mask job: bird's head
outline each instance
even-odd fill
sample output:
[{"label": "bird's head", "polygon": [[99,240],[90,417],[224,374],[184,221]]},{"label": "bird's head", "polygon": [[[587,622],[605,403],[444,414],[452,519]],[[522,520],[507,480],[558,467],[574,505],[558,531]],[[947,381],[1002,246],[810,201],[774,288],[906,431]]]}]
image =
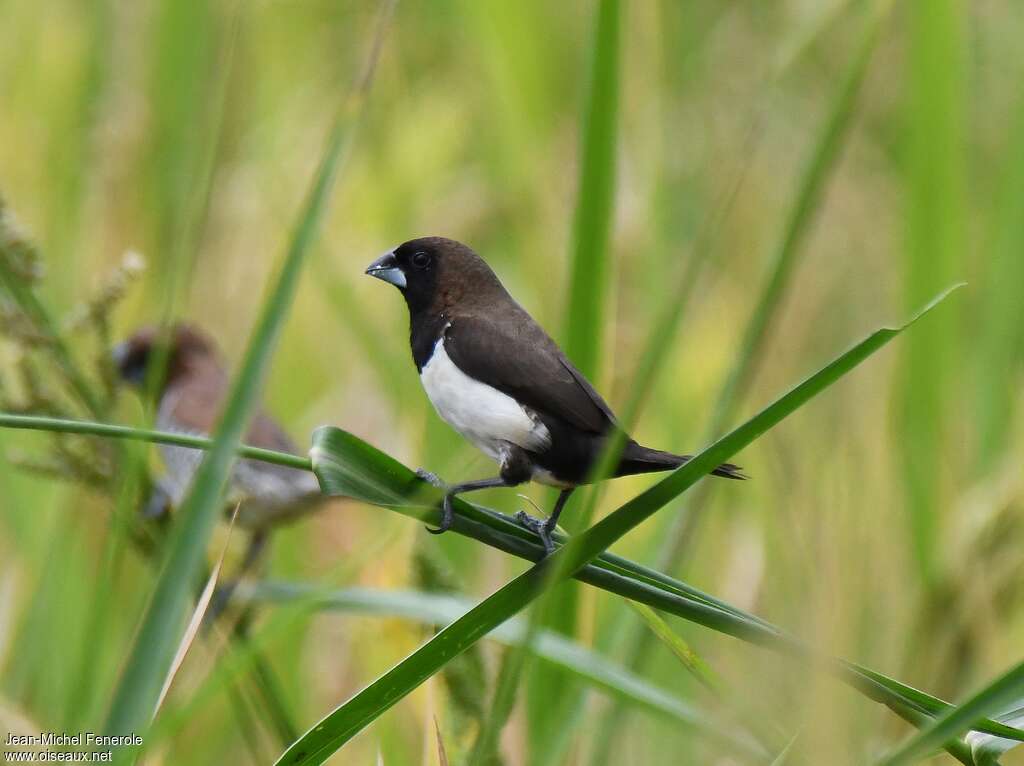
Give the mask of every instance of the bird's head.
[{"label": "bird's head", "polygon": [[493,271],[471,248],[457,241],[441,237],[426,237],[408,241],[381,256],[366,269],[366,273],[396,286],[403,294],[411,312],[429,311],[442,312],[457,304],[484,302],[505,291]]},{"label": "bird's head", "polygon": [[[163,364],[165,372],[160,389],[192,370],[205,366],[217,366],[217,352],[214,342],[195,326],[179,323],[167,329],[156,327],[146,327],[139,330],[111,350],[111,359],[118,374],[125,382],[139,386],[143,385],[151,365]],[[165,355],[161,362],[161,354]]]}]

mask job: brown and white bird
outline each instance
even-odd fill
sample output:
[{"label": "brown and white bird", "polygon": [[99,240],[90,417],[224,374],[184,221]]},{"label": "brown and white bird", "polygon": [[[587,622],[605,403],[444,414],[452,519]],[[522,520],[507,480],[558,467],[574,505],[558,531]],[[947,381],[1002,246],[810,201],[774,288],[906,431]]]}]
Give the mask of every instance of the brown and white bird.
[{"label": "brown and white bird", "polygon": [[[468,246],[446,238],[428,237],[409,241],[382,255],[365,272],[398,287],[409,309],[412,356],[428,397],[441,418],[499,465],[498,477],[445,486],[439,533],[448,529],[453,521],[452,498],[461,493],[486,488],[514,486],[531,480],[562,489],[549,519],[543,522],[520,511],[516,519],[539,535],[547,552],[553,549],[551,536],[564,505],[575,488],[587,482],[617,422],[609,406],[548,335],[509,294],[489,266]],[[649,448],[627,438],[613,477],[672,470],[692,457]],[[713,474],[732,479],[746,479],[737,466],[723,463]],[[423,477],[441,484],[433,475],[423,472]]]},{"label": "brown and white bird", "polygon": [[[112,357],[120,378],[141,388],[150,374],[158,374],[161,365],[165,368],[157,384],[156,427],[161,430],[204,436],[211,436],[225,405],[230,381],[214,342],[197,328],[187,324],[178,324],[162,332],[155,327],[143,328],[113,349]],[[238,504],[238,524],[253,531],[256,548],[250,555],[258,555],[268,529],[317,510],[325,500],[314,475],[305,471],[249,459],[240,459],[236,463],[231,476],[227,500],[231,508]],[[182,503],[204,455],[201,451],[177,446],[159,445],[166,471],[157,483],[157,490],[144,512],[154,517]],[[301,454],[282,428],[262,410],[253,417],[244,441],[248,445],[295,454]]]}]

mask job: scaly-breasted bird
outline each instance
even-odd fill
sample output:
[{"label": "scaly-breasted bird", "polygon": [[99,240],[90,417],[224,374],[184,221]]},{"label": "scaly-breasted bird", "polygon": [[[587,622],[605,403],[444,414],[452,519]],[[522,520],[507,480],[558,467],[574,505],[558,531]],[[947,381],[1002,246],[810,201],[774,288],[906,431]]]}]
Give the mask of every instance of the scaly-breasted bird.
[{"label": "scaly-breasted bird", "polygon": [[[187,324],[178,324],[163,332],[153,327],[141,329],[111,351],[114,364],[122,380],[141,387],[146,380],[151,364],[165,367],[157,385],[156,427],[161,430],[204,436],[211,436],[224,407],[229,385],[229,378],[214,342],[197,328]],[[227,499],[232,507],[238,505],[238,524],[253,531],[253,540],[242,569],[251,567],[262,550],[268,529],[317,510],[325,500],[314,475],[305,471],[249,459],[239,459],[232,471]],[[177,446],[159,445],[167,473],[157,481],[157,489],[145,510],[146,516],[155,516],[182,504],[204,455],[201,451]],[[295,454],[301,454],[279,424],[260,410],[253,418],[244,441],[248,445]]]},{"label": "scaly-breasted bird", "polygon": [[[498,477],[444,486],[441,523],[435,534],[448,530],[453,520],[452,499],[460,493],[487,488],[513,486],[532,480],[562,489],[549,518],[543,522],[520,511],[516,520],[539,535],[547,552],[553,550],[551,534],[573,489],[591,479],[591,473],[617,423],[608,405],[547,334],[509,294],[489,266],[468,246],[446,238],[428,237],[409,241],[382,255],[365,272],[398,287],[409,308],[412,355],[425,390],[439,416],[500,466]],[[648,448],[627,437],[612,477],[672,470],[692,457]],[[746,479],[736,465],[722,464],[712,473],[731,479]],[[422,472],[423,477],[442,485],[432,474]]]}]

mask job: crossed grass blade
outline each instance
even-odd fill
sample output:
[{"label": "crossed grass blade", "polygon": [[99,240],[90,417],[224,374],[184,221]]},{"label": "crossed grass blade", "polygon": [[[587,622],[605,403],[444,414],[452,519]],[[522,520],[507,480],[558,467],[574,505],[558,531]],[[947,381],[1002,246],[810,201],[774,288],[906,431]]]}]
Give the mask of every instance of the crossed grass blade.
[{"label": "crossed grass blade", "polygon": [[[563,581],[600,555],[607,548],[714,469],[864,361],[938,304],[955,288],[951,288],[935,297],[903,326],[880,329],[843,354],[651,488],[631,500],[590,529],[574,537],[552,555],[544,559],[437,633],[433,638],[321,720],[286,751],[277,762],[278,766],[294,766],[320,763],[452,659],[522,609],[557,582]],[[323,449],[313,448],[314,468]]]},{"label": "crossed grass blade", "polygon": [[[338,172],[360,115],[381,45],[383,32],[395,3],[382,4],[382,21],[366,64],[350,99],[343,105],[332,127],[319,168],[288,247],[279,275],[265,302],[238,375],[232,385],[227,407],[219,424],[211,448],[199,468],[192,487],[182,507],[170,541],[168,555],[115,694],[105,728],[110,733],[138,733],[148,728],[147,713],[152,710],[179,634],[180,624],[193,576],[198,571],[209,538],[216,523],[222,491],[250,413],[256,405],[261,382],[292,301],[307,254],[315,238]],[[133,755],[125,751],[124,759]]]}]

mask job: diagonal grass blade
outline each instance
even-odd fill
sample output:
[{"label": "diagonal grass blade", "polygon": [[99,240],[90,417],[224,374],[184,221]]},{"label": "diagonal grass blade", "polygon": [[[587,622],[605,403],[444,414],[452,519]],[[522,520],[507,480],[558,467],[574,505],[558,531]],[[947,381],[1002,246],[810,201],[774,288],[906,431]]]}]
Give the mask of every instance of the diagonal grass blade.
[{"label": "diagonal grass blade", "polygon": [[566,545],[506,585],[449,625],[409,656],[318,722],[277,760],[278,766],[293,766],[322,763],[349,740],[460,653],[528,605],[556,581],[569,577],[647,518],[794,411],[863,362],[938,304],[955,288],[951,288],[935,297],[906,323],[898,327],[880,329],[843,354],[645,492],[631,500],[590,529],[570,540]]}]

